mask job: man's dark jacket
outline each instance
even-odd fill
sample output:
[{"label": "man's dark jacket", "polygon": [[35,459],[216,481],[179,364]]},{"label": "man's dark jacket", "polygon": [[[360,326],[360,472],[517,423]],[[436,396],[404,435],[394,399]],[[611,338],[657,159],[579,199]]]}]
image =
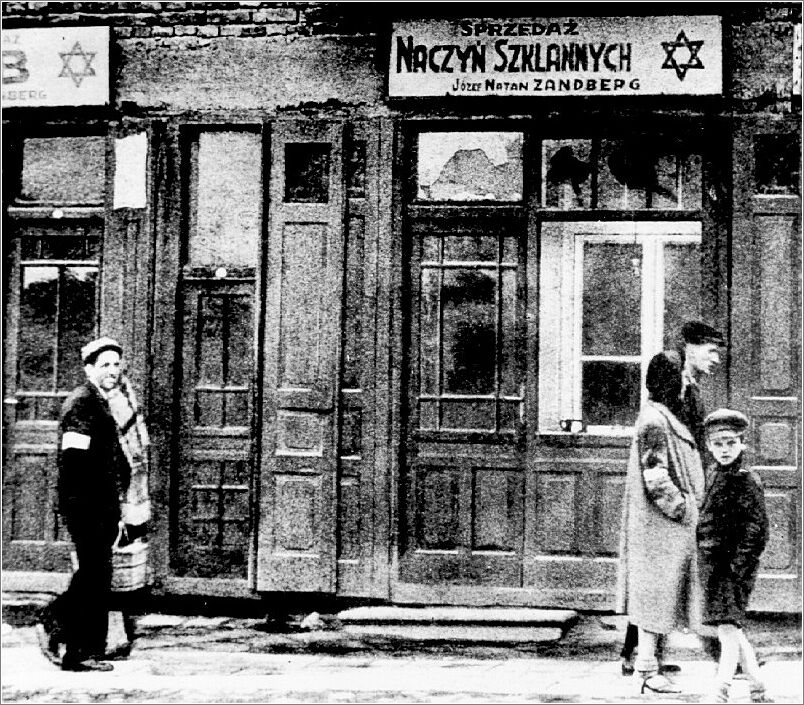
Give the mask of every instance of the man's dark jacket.
[{"label": "man's dark jacket", "polygon": [[59,432],[58,480],[59,507],[69,526],[72,521],[95,523],[105,526],[117,524],[120,518],[120,496],[127,489],[130,478],[130,467],[120,446],[116,425],[106,401],[93,383],[86,382],[75,389],[64,402]]}]

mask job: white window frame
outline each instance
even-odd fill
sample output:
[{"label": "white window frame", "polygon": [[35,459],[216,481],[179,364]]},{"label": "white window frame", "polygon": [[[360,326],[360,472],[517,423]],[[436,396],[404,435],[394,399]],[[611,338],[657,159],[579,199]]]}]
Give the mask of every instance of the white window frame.
[{"label": "white window frame", "polygon": [[[668,244],[701,244],[701,223],[697,221],[619,221],[615,222],[552,222],[543,224],[540,277],[539,388],[539,431],[543,433],[576,433],[580,428],[562,429],[561,419],[581,419],[582,363],[588,360],[603,360],[639,362],[641,369],[640,382],[641,404],[648,398],[644,384],[647,365],[651,357],[664,348],[664,246]],[[641,346],[639,356],[606,356],[582,355],[583,263],[585,242],[628,244],[639,244],[642,248],[642,263],[640,318]],[[592,425],[584,429],[587,433],[601,435],[630,435],[633,426]]]}]

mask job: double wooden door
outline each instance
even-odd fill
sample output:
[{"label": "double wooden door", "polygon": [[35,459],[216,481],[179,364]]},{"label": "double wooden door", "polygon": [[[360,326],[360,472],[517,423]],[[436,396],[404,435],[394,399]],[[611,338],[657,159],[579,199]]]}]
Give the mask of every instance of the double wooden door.
[{"label": "double wooden door", "polygon": [[260,591],[336,592],[357,595],[376,595],[380,573],[374,562],[374,304],[376,289],[379,130],[376,124],[329,121],[289,120],[235,129],[187,129],[182,136],[189,209],[185,222],[180,297],[182,343],[176,360],[182,372],[180,394],[181,426],[174,465],[171,571],[180,577],[239,581]]}]

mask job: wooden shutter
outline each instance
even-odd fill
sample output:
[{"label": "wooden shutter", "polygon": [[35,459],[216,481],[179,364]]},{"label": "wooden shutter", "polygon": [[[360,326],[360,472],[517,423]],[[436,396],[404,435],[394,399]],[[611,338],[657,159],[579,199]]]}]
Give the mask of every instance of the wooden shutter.
[{"label": "wooden shutter", "polygon": [[732,405],[748,413],[752,421],[748,438],[750,464],[762,478],[771,528],[770,539],[761,561],[760,573],[750,607],[755,610],[800,611],[801,590],[801,529],[800,484],[801,480],[800,417],[800,338],[801,206],[798,167],[800,160],[800,126],[798,120],[768,116],[761,118],[744,118],[736,133],[734,157],[735,186],[732,261]]},{"label": "wooden shutter", "polygon": [[335,591],[336,587],[336,453],[337,385],[340,351],[343,263],[342,127],[339,123],[279,121],[272,134],[269,203],[269,237],[266,278],[264,407],[257,573],[257,590]]}]

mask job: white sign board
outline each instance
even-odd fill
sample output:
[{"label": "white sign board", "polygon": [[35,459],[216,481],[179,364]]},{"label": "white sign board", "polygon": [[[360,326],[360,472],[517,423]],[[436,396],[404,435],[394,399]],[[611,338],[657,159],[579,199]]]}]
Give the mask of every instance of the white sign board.
[{"label": "white sign board", "polygon": [[419,20],[393,23],[388,82],[390,97],[461,96],[550,96],[719,95],[722,91],[722,33],[720,16],[683,16],[637,17],[585,17],[499,19]]},{"label": "white sign board", "polygon": [[2,108],[23,107],[104,105],[109,103],[109,27],[62,27],[2,30]]}]

